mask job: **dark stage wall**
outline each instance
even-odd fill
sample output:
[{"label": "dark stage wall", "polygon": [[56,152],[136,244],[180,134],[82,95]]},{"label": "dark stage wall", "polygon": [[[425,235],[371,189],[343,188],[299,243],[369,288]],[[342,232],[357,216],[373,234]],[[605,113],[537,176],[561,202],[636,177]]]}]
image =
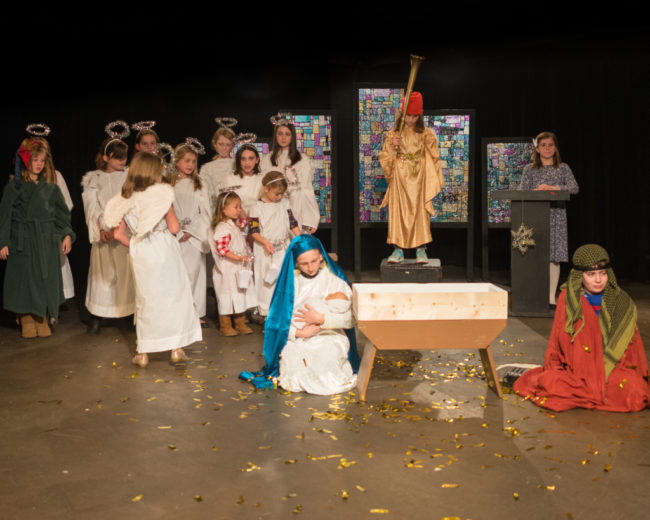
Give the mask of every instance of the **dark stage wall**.
[{"label": "dark stage wall", "polygon": [[[74,200],[73,223],[79,236],[70,257],[77,284],[85,284],[89,252],[79,185],[83,173],[93,168],[93,160],[108,121],[122,119],[132,122],[154,118],[162,140],[175,144],[192,135],[207,144],[216,127],[214,116],[233,116],[239,119],[238,131],[252,131],[263,137],[272,134],[268,117],[280,108],[336,110],[338,133],[338,213],[339,253],[343,267],[353,268],[353,187],[356,180],[353,168],[353,83],[358,82],[407,84],[410,51],[426,56],[416,83],[429,109],[476,109],[475,174],[481,175],[481,137],[529,136],[548,129],[558,134],[562,157],[572,168],[581,190],[568,207],[570,251],[585,242],[598,242],[610,251],[619,277],[648,281],[648,142],[649,89],[648,34],[633,32],[610,36],[555,34],[551,36],[504,38],[495,43],[481,40],[423,43],[387,53],[360,47],[321,54],[302,51],[279,67],[274,60],[252,53],[249,61],[233,57],[221,59],[219,67],[203,55],[189,59],[179,51],[161,64],[142,68],[134,55],[111,56],[101,67],[88,66],[74,50],[74,41],[45,53],[43,82],[13,82],[2,102],[3,119],[0,138],[0,165],[7,174],[11,171],[11,160],[29,122],[45,122],[53,128],[50,138],[56,167],[64,174]],[[465,256],[464,230],[447,230],[435,232],[433,252],[445,264],[463,265]],[[378,269],[380,258],[389,252],[383,231],[364,233],[362,268]],[[509,238],[505,230],[490,231],[490,268],[507,269],[509,261]],[[480,265],[480,234],[475,239],[475,265]],[[476,229],[480,231],[481,206],[476,207]],[[476,182],[476,204],[480,205],[480,182]]]}]

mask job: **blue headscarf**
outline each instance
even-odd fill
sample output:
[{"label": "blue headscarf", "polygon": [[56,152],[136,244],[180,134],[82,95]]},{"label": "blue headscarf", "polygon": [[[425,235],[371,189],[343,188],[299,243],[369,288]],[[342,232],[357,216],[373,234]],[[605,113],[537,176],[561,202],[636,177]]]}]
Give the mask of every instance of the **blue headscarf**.
[{"label": "blue headscarf", "polygon": [[[294,271],[297,259],[304,252],[316,249],[321,253],[331,271],[342,280],[349,284],[346,276],[342,269],[330,258],[319,239],[311,235],[299,235],[292,240],[285,254],[272,298],[269,313],[266,320],[263,352],[266,364],[260,372],[242,371],[239,377],[250,382],[259,388],[274,388],[274,380],[279,374],[279,359],[281,351],[287,343],[293,310],[295,290],[294,285]],[[350,345],[348,357],[355,374],[358,370],[360,360],[356,347],[354,329],[345,329]]]}]

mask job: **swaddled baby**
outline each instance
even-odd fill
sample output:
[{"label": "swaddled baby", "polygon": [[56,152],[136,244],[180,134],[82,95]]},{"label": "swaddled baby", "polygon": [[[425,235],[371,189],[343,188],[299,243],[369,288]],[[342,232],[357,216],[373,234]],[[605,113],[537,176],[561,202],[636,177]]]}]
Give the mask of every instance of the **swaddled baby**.
[{"label": "swaddled baby", "polygon": [[[335,292],[323,297],[319,295],[312,295],[302,301],[295,302],[294,309],[304,309],[307,304],[320,313],[325,314],[331,313],[338,314],[342,314],[346,312],[350,309],[351,303],[343,292]],[[295,313],[292,317],[292,324],[295,328],[300,329],[304,327],[306,323],[302,321],[296,321]]]}]

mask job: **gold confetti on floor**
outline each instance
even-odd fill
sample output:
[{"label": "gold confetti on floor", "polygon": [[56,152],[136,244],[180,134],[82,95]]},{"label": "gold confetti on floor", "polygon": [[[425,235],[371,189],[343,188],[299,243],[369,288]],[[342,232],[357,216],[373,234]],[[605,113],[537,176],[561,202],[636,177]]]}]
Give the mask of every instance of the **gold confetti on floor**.
[{"label": "gold confetti on floor", "polygon": [[133,502],[139,502],[144,496],[143,494],[139,494],[135,496],[131,499],[132,501]]}]

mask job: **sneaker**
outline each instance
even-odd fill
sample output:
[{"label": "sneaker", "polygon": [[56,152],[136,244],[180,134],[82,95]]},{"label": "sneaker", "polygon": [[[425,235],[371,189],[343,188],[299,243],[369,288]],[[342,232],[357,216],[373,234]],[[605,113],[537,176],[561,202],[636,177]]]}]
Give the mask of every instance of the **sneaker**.
[{"label": "sneaker", "polygon": [[388,257],[387,262],[390,264],[398,264],[403,262],[404,258],[404,254],[401,248],[396,247],[391,255]]},{"label": "sneaker", "polygon": [[428,259],[426,251],[427,250],[423,247],[419,248],[417,248],[416,253],[416,263],[419,264],[426,264],[428,263]]}]

